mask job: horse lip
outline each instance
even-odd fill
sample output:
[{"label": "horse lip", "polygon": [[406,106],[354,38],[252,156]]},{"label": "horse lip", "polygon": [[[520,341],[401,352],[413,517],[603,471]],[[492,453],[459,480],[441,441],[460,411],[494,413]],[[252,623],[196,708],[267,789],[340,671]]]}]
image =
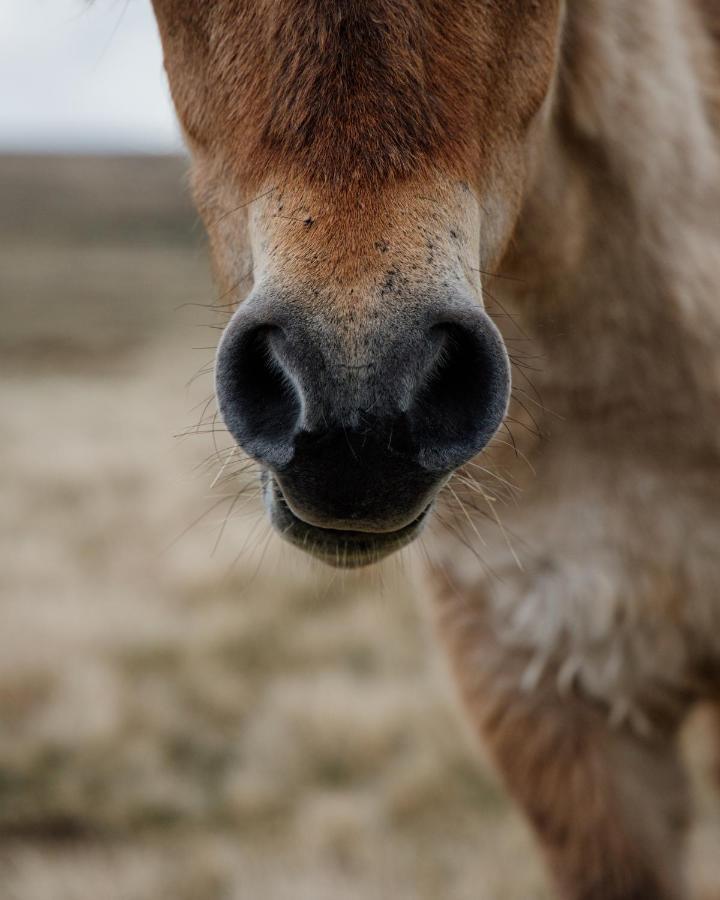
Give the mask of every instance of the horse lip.
[{"label": "horse lip", "polygon": [[410,519],[405,521],[401,524],[364,523],[360,522],[356,524],[350,520],[339,521],[335,524],[325,524],[322,518],[318,519],[310,512],[298,509],[292,497],[285,490],[279,477],[273,477],[273,484],[277,502],[284,503],[292,514],[306,526],[313,527],[325,532],[345,534],[390,535],[396,534],[412,524],[427,508],[428,503]]},{"label": "horse lip", "polygon": [[357,531],[327,528],[306,522],[295,514],[286,501],[275,479],[267,472],[265,480],[265,501],[273,525],[284,539],[327,563],[343,568],[355,568],[376,562],[407,545],[418,536],[433,502],[428,504],[413,521],[393,531]]}]

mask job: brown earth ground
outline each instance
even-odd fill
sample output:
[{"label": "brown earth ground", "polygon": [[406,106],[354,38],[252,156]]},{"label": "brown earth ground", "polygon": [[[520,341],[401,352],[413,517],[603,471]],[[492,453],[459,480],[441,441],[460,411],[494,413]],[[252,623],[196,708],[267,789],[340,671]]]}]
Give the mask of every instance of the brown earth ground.
[{"label": "brown earth ground", "polygon": [[[183,164],[177,160],[4,159],[0,159],[0,482],[0,900],[465,900],[539,900],[550,897],[531,839],[466,732],[410,576],[412,554],[375,572],[345,577],[315,566],[269,538],[247,475],[211,484],[219,468],[209,428],[175,438],[201,418],[211,375],[186,382],[212,358],[218,314],[202,306],[213,299],[201,234],[182,188]],[[700,896],[713,896],[708,885],[720,883],[720,808],[706,785],[710,753],[701,719],[688,742],[696,776],[700,824],[693,833],[691,870]],[[241,483],[248,492],[230,509]]]}]

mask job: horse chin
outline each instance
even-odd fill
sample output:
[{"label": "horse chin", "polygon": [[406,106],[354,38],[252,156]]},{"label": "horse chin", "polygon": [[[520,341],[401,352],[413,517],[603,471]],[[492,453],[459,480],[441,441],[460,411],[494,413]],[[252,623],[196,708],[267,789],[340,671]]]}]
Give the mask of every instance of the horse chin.
[{"label": "horse chin", "polygon": [[283,539],[317,559],[336,568],[351,569],[372,565],[410,544],[421,533],[432,505],[428,504],[414,520],[395,531],[355,531],[321,527],[306,522],[293,512],[272,475],[266,471],[262,477],[265,504],[273,527]]}]

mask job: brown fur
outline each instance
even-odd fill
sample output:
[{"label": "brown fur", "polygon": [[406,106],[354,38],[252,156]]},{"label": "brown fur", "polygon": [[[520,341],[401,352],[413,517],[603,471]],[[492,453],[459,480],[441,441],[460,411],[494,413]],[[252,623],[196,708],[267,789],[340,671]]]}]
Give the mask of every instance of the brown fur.
[{"label": "brown fur", "polygon": [[[156,8],[165,36],[166,56],[178,110],[187,132],[196,143],[224,156],[254,184],[282,173],[299,173],[303,179],[366,191],[389,180],[408,177],[431,165],[475,175],[491,140],[500,130],[520,129],[542,101],[547,85],[542,70],[552,64],[553,52],[545,21],[552,21],[554,3],[539,4],[521,0],[487,3],[400,0],[392,5],[378,0],[265,0],[261,2],[222,0],[206,10],[189,0],[158,0]],[[242,143],[242,156],[231,153],[236,144]]]},{"label": "brown fur", "polygon": [[[565,0],[400,0],[396,3],[301,0],[155,0],[173,93],[194,155],[196,187],[221,281],[233,288],[252,265],[256,280],[270,273],[302,287],[303,304],[320,304],[349,335],[380,306],[402,312],[403,287],[458,270],[496,316],[515,358],[515,400],[509,419],[515,451],[503,431],[482,460],[484,485],[472,485],[470,467],[456,479],[430,552],[439,620],[469,712],[538,833],[563,897],[573,900],[676,900],[684,896],[680,860],[688,804],[674,743],[691,704],[717,694],[720,681],[720,331],[718,215],[720,200],[718,4],[712,0]],[[502,510],[504,534],[484,522],[498,515],[492,494],[509,481],[524,489],[516,505]]]}]

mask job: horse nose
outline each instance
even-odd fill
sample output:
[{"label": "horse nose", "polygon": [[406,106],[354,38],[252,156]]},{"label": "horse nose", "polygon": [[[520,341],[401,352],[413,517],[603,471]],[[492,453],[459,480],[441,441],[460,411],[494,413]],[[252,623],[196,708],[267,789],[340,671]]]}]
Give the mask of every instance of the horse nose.
[{"label": "horse nose", "polygon": [[433,364],[427,368],[414,393],[412,405],[408,412],[419,462],[429,470],[449,472],[457,468],[482,450],[500,426],[507,410],[510,391],[510,367],[504,343],[497,329],[483,310],[477,305],[436,309],[433,323],[425,332],[426,344],[434,347]]},{"label": "horse nose", "polygon": [[313,508],[312,517],[344,522],[377,521],[377,497],[403,494],[409,510],[413,494],[426,494],[429,486],[479,452],[501,424],[509,396],[509,366],[502,339],[483,309],[465,298],[408,305],[401,314],[389,312],[357,328],[353,339],[334,317],[301,312],[300,304],[250,297],[233,317],[221,341],[216,364],[216,386],[220,409],[226,425],[243,450],[276,473],[294,510]]},{"label": "horse nose", "polygon": [[283,468],[293,458],[295,439],[302,426],[305,406],[305,394],[298,380],[294,365],[290,365],[287,352],[288,337],[285,329],[276,322],[253,315],[236,315],[225,332],[219,348],[216,363],[216,393],[221,414],[228,429],[242,449],[254,458],[274,468]]}]

